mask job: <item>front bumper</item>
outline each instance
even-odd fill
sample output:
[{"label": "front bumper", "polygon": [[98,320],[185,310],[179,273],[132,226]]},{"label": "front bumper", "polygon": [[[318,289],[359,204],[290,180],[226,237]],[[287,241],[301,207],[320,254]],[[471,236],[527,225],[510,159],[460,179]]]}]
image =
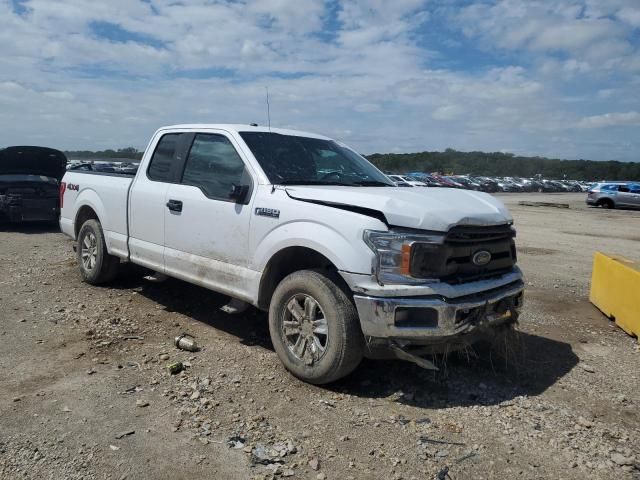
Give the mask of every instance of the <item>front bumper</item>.
[{"label": "front bumper", "polygon": [[487,327],[492,327],[516,321],[523,302],[523,281],[518,281],[506,286],[485,292],[453,299],[449,299],[441,296],[388,298],[367,296],[356,294],[354,298],[358,312],[363,333],[369,341],[376,339],[391,339],[406,340],[415,345],[446,342]]}]

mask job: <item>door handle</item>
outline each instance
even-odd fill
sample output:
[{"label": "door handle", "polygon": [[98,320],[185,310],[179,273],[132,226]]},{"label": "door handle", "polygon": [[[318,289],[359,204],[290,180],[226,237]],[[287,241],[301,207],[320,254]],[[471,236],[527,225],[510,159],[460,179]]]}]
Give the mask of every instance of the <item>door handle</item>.
[{"label": "door handle", "polygon": [[169,200],[166,204],[167,208],[171,211],[176,212],[181,212],[182,210],[183,205],[182,201],[176,200]]}]

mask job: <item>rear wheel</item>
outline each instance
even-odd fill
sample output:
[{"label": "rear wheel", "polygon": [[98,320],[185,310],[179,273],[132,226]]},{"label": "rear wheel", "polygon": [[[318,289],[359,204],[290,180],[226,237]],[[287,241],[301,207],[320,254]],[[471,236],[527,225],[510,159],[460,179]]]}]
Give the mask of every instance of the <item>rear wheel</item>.
[{"label": "rear wheel", "polygon": [[614,202],[608,199],[604,199],[605,200],[601,200],[599,203],[600,206],[606,209],[611,209],[615,208]]},{"label": "rear wheel", "polygon": [[119,258],[108,254],[102,229],[100,223],[94,219],[90,219],[83,224],[78,235],[77,255],[77,259],[81,275],[84,281],[91,284],[98,284],[108,282],[114,279],[118,272],[120,262]]},{"label": "rear wheel", "polygon": [[277,287],[272,298],[269,314],[269,325],[271,338],[276,352],[284,365],[293,375],[309,383],[320,384],[330,383],[351,373],[358,365],[363,357],[364,341],[355,307],[350,297],[338,285],[339,279],[321,272],[309,270],[302,270],[287,276]]}]

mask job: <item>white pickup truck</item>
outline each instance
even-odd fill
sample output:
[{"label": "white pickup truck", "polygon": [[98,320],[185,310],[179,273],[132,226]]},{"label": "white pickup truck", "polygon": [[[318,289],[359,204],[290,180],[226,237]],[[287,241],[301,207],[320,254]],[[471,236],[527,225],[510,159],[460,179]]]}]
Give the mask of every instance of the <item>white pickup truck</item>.
[{"label": "white pickup truck", "polygon": [[113,280],[124,261],[228,295],[237,302],[268,311],[270,333],[274,348],[286,368],[299,378],[317,384],[332,382],[355,369],[363,357],[399,357],[429,368],[436,368],[423,355],[454,350],[516,324],[523,297],[523,277],[517,265],[512,217],[499,200],[487,194],[446,188],[398,188],[368,161],[340,142],[315,134],[249,125],[178,125],[159,129],[150,140],[135,177],[111,173],[67,171],[60,186],[61,230],[76,241],[79,269],[84,281],[95,284]]}]

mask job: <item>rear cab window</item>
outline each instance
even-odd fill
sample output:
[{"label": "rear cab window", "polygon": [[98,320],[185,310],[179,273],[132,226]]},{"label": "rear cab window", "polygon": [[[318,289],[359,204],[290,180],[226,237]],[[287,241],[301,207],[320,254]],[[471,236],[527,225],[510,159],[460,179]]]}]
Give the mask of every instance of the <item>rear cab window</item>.
[{"label": "rear cab window", "polygon": [[181,172],[183,160],[190,143],[194,136],[193,133],[178,132],[164,134],[157,143],[153,154],[147,169],[147,177],[153,181],[168,183],[179,183],[179,176]]}]

